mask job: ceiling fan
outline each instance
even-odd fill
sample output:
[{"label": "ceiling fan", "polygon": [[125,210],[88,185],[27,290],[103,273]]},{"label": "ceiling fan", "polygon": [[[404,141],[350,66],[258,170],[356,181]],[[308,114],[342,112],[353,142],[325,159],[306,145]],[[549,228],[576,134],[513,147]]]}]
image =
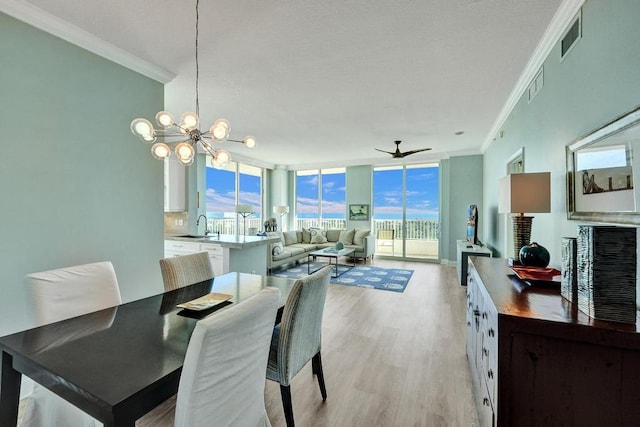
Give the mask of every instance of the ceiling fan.
[{"label": "ceiling fan", "polygon": [[407,156],[413,154],[420,152],[431,150],[431,148],[427,148],[408,151],[403,153],[399,151],[399,144],[403,141],[397,140],[395,142],[396,146],[396,150],[395,152],[391,152],[375,148],[375,150],[389,154],[391,154],[393,159],[394,158],[402,158]]}]

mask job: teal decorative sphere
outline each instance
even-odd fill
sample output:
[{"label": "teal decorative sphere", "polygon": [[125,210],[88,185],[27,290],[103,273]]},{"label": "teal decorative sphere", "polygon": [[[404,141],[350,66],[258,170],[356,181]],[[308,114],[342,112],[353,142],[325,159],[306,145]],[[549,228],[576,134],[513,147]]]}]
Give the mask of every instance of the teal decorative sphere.
[{"label": "teal decorative sphere", "polygon": [[533,242],[530,244],[522,247],[519,252],[519,258],[521,263],[526,266],[545,267],[549,264],[550,259],[550,255],[547,249],[540,245],[535,242]]},{"label": "teal decorative sphere", "polygon": [[335,246],[335,249],[340,250],[342,250],[344,248],[344,244],[341,242],[337,242]]}]

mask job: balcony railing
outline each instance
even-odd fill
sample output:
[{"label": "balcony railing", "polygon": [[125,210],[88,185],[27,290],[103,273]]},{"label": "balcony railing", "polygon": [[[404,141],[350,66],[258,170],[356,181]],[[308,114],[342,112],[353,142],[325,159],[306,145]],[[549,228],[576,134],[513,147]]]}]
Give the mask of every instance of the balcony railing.
[{"label": "balcony railing", "polygon": [[[235,235],[236,233],[236,218],[207,218],[207,226],[209,231],[215,233]],[[260,218],[246,218],[246,227],[248,232],[251,228],[255,228],[256,232],[263,230],[263,220]],[[239,224],[239,234],[241,235],[248,234],[244,232],[244,222],[240,217]]]},{"label": "balcony railing", "polygon": [[[377,230],[384,229],[395,230],[395,235],[396,239],[403,239],[406,231],[406,239],[439,240],[440,236],[439,223],[437,220],[420,219],[410,219],[406,221],[406,226],[403,232],[401,220],[374,220],[372,233],[376,234]],[[342,219],[304,219],[300,218],[296,220],[296,229],[308,228],[335,229],[346,229],[346,220]],[[209,218],[207,221],[209,231],[216,232],[223,234],[235,234],[236,218]],[[258,231],[263,230],[263,222],[261,218],[247,218],[246,223],[247,230],[254,228]],[[245,234],[243,229],[244,225],[244,221],[240,218],[239,223],[239,234]]]}]

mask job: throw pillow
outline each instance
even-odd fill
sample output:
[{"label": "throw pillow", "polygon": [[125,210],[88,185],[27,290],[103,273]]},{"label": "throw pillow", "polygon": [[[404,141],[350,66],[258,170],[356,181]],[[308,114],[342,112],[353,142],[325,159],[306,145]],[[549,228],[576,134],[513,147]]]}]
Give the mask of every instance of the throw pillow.
[{"label": "throw pillow", "polygon": [[327,241],[325,231],[318,229],[314,229],[316,228],[310,230],[311,236],[311,243],[315,243],[317,244],[322,243],[326,243]]},{"label": "throw pillow", "polygon": [[298,243],[297,235],[296,231],[288,231],[283,233],[285,246],[293,245],[294,244]]},{"label": "throw pillow", "polygon": [[355,229],[355,232],[353,240],[353,244],[358,245],[364,245],[364,238],[371,234],[370,230],[365,230]]},{"label": "throw pillow", "polygon": [[281,242],[276,242],[278,243],[273,243],[271,246],[272,251],[272,255],[274,255],[274,256],[282,253],[283,251],[283,246]]},{"label": "throw pillow", "polygon": [[344,244],[349,245],[353,244],[353,241],[355,232],[354,228],[350,230],[341,230],[339,236],[338,241]]},{"label": "throw pillow", "polygon": [[326,237],[328,242],[337,242],[339,239],[340,233],[342,230],[335,229],[331,229],[326,231]]},{"label": "throw pillow", "polygon": [[309,229],[302,228],[302,243],[311,243],[311,233]]},{"label": "throw pillow", "polygon": [[284,245],[284,238],[283,233],[279,231],[274,231],[276,232],[268,232],[266,233],[268,236],[277,237],[279,238],[281,243]]}]

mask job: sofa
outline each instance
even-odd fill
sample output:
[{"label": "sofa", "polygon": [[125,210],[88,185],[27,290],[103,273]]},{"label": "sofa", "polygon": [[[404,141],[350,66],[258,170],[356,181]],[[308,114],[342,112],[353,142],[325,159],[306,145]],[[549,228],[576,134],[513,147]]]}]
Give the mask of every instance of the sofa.
[{"label": "sofa", "polygon": [[273,269],[308,257],[310,252],[329,247],[335,247],[337,242],[341,242],[345,248],[351,248],[355,249],[353,256],[357,259],[361,258],[366,264],[367,259],[373,259],[375,244],[375,238],[369,230],[354,229],[346,230],[333,229],[323,230],[314,228],[298,230],[282,232],[270,232],[266,234],[280,237],[280,242],[271,243],[267,264],[267,268],[269,272]]}]

